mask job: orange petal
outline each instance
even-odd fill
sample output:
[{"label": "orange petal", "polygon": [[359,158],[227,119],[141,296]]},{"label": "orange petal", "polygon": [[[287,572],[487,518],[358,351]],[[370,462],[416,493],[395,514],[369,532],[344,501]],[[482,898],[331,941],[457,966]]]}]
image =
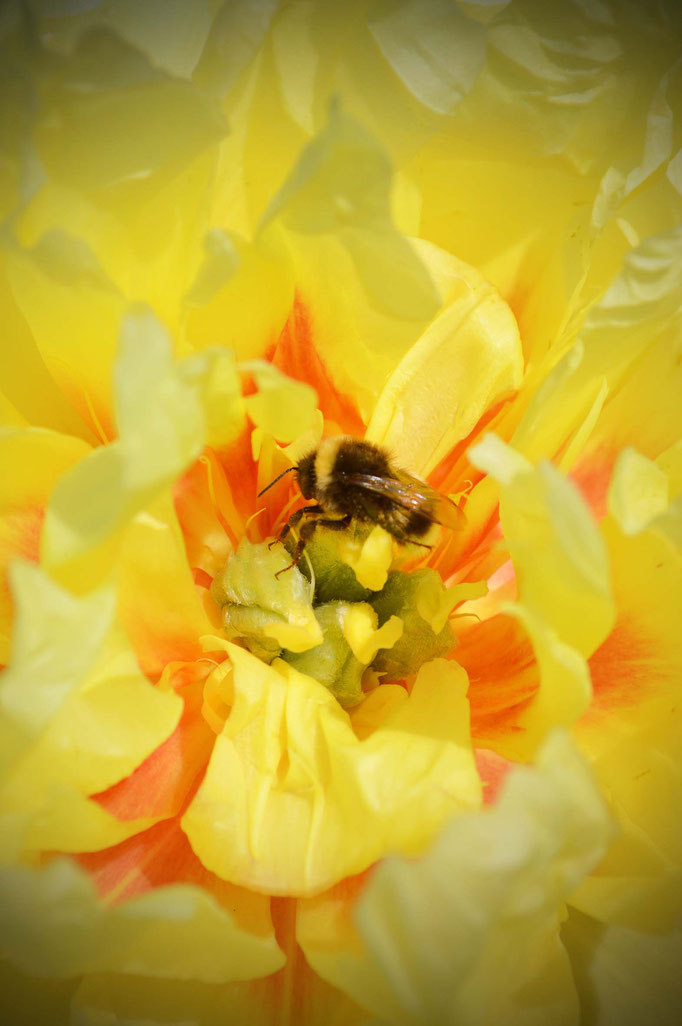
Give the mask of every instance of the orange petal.
[{"label": "orange petal", "polygon": [[130,522],[122,541],[119,565],[119,614],[143,671],[153,679],[158,678],[169,661],[191,661],[203,655],[198,637],[211,632],[212,626],[203,609],[188,564],[182,539],[170,501],[165,497],[149,511],[138,515]]},{"label": "orange petal", "polygon": [[310,311],[301,297],[297,294],[290,314],[278,341],[267,355],[271,362],[289,376],[312,385],[317,394],[319,407],[331,434],[336,431],[356,436],[364,435],[365,427],[354,400],[349,396],[338,391],[329,372],[315,346],[313,325]]},{"label": "orange petal", "polygon": [[[102,807],[122,821],[127,821],[144,818],[166,818],[179,814],[197,778],[207,765],[216,736],[201,715],[202,685],[201,680],[198,685],[184,687],[181,692],[184,702],[184,711],[174,732],[128,777],[94,797]],[[194,676],[205,677],[211,668],[206,662],[187,666]]]},{"label": "orange petal", "polygon": [[460,643],[454,654],[456,659],[467,671],[470,681],[468,696],[470,704],[472,737],[484,747],[495,745],[495,739],[506,733],[520,730],[520,713],[539,688],[539,671],[531,642],[522,624],[516,619],[501,613],[466,628],[460,636]]}]

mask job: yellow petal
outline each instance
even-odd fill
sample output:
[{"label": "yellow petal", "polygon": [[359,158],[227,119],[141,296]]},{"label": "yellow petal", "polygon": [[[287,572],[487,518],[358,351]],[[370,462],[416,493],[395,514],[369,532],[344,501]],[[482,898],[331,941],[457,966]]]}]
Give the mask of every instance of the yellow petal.
[{"label": "yellow petal", "polygon": [[80,5],[76,8],[69,8],[67,17],[59,6],[40,9],[41,23],[50,34],[53,45],[59,44],[60,48],[73,45],[83,32],[93,28],[111,29],[123,40],[149,54],[156,66],[185,78],[190,76],[203,45],[210,26],[210,13],[207,5],[195,3],[191,0],[181,0],[170,8],[161,0],[151,0],[142,7],[126,2],[104,7]]},{"label": "yellow petal", "polygon": [[[421,103],[441,114],[452,113],[461,99],[470,91],[484,60],[486,41],[483,28],[456,7],[429,0],[410,0],[396,7],[389,7],[372,18],[369,27],[384,56],[405,85]],[[419,47],[414,46],[415,38],[419,38]]]},{"label": "yellow petal", "polygon": [[197,659],[201,653],[199,637],[211,630],[211,624],[198,596],[188,564],[183,540],[171,503],[167,497],[163,497],[147,510],[134,517],[123,533],[117,568],[118,600],[118,615],[143,672],[154,679],[159,677],[168,662]]},{"label": "yellow petal", "polygon": [[369,440],[386,445],[399,463],[423,475],[428,474],[456,443],[467,436],[485,410],[502,396],[520,387],[523,366],[521,348],[516,322],[509,308],[493,287],[472,268],[454,259],[441,258],[441,272],[447,283],[444,309],[396,367],[378,399],[367,432]]},{"label": "yellow petal", "polygon": [[380,525],[375,525],[360,545],[353,536],[343,536],[338,548],[340,560],[351,567],[360,585],[372,591],[380,591],[385,585],[393,558],[393,542],[391,536]]},{"label": "yellow petal", "polygon": [[316,397],[312,388],[305,384],[286,377],[269,363],[259,361],[241,365],[242,370],[252,373],[259,389],[256,394],[245,399],[246,409],[254,424],[281,441],[292,442],[300,436],[311,430],[315,419]]},{"label": "yellow petal", "polygon": [[358,660],[366,665],[371,664],[379,648],[391,648],[402,634],[403,624],[399,617],[391,616],[380,628],[376,628],[377,614],[365,603],[355,603],[350,606],[343,625],[344,634],[354,654]]},{"label": "yellow petal", "polygon": [[234,668],[235,705],[216,744],[206,775],[182,822],[200,860],[214,873],[240,885],[275,894],[315,893],[347,875],[359,872],[389,850],[419,852],[450,813],[480,801],[480,787],[469,748],[465,674],[452,664],[436,661],[422,668],[408,701],[361,743],[356,739],[346,714],[324,687],[279,661],[270,668],[243,650],[229,644],[228,649]]},{"label": "yellow petal", "polygon": [[3,312],[5,336],[13,342],[0,347],[0,375],[7,398],[21,415],[32,424],[70,433],[94,443],[96,437],[70,406],[47,369],[26,321],[18,307],[8,280],[5,255],[0,253],[0,307]]},{"label": "yellow petal", "polygon": [[0,662],[7,664],[11,613],[11,601],[5,577],[7,561],[16,555],[35,560],[39,558],[40,532],[45,507],[51,490],[61,474],[88,452],[88,446],[79,439],[49,431],[34,429],[25,430],[5,429],[0,434],[0,461],[4,470],[0,486],[0,566],[2,570],[2,582],[0,586],[0,632],[2,639]]},{"label": "yellow petal", "polygon": [[[619,618],[612,632],[589,661],[594,693],[590,709],[574,728],[578,742],[589,757],[621,831],[598,873],[582,884],[573,900],[577,907],[600,920],[637,929],[669,929],[679,916],[682,873],[682,845],[674,811],[682,802],[682,778],[678,757],[682,740],[682,641],[678,624],[681,600],[680,549],[659,527],[662,515],[633,535],[627,529],[641,515],[641,495],[619,489],[621,524],[609,517],[603,528],[612,564]],[[680,538],[682,512],[673,506],[666,513]]]},{"label": "yellow petal", "polygon": [[[554,354],[538,372],[532,397],[511,443],[532,461],[555,456],[567,442],[579,436],[581,445],[571,444],[567,458],[562,452],[562,465],[566,470],[588,442],[595,450],[604,445],[618,449],[624,444],[639,444],[641,429],[632,434],[631,413],[634,404],[641,411],[645,435],[662,436],[663,441],[655,455],[674,440],[676,389],[673,382],[679,373],[673,358],[679,329],[675,319],[682,297],[681,261],[682,257],[682,233],[678,228],[645,240],[627,255],[622,268],[600,300],[589,311],[576,341],[557,363]],[[641,358],[648,351],[648,358],[642,365]]]},{"label": "yellow petal", "polygon": [[539,1022],[575,1023],[578,1007],[569,961],[557,940],[563,900],[602,855],[609,837],[609,824],[605,809],[585,766],[567,739],[558,733],[549,738],[534,768],[513,772],[497,805],[491,810],[460,816],[447,826],[429,852],[419,860],[388,859],[369,877],[352,911],[332,893],[300,902],[297,936],[309,962],[325,979],[346,991],[381,1020],[394,1023],[432,1022],[466,1024],[497,1022],[511,1025],[528,1023],[529,1005]]},{"label": "yellow petal", "polygon": [[399,359],[439,307],[439,298],[429,272],[414,244],[396,230],[392,220],[390,198],[393,171],[381,145],[364,127],[332,106],[328,125],[320,131],[302,153],[294,170],[272,201],[260,226],[260,245],[282,231],[290,251],[298,300],[306,315],[314,347],[338,392],[351,397],[364,415],[370,411],[383,382]]},{"label": "yellow petal", "polygon": [[252,244],[234,235],[210,233],[205,241],[207,252],[197,277],[186,298],[188,339],[197,348],[218,344],[230,347],[242,360],[260,357],[278,337],[290,311],[294,296],[293,270],[290,256],[279,231],[263,232]]}]

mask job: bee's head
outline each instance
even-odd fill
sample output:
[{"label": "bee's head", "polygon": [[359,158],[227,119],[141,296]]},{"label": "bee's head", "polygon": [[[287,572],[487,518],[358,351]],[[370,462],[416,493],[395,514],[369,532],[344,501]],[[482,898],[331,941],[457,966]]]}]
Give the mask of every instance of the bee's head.
[{"label": "bee's head", "polygon": [[304,498],[309,499],[315,498],[317,489],[317,483],[315,465],[316,452],[313,452],[301,459],[296,468],[296,474],[299,487]]}]

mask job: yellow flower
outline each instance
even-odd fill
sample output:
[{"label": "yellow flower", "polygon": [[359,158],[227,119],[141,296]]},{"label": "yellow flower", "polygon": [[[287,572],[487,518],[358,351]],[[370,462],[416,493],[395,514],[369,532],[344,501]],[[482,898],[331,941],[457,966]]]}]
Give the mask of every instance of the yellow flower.
[{"label": "yellow flower", "polygon": [[[675,148],[680,99],[678,12],[582,4],[399,2],[121,3],[9,5],[0,25],[2,52],[2,430],[0,759],[0,937],[6,987],[22,1021],[261,1023],[675,1023],[679,1009],[681,647],[679,637],[682,464],[679,405],[682,278],[682,158]],[[260,499],[262,488],[328,436],[366,437],[461,506],[465,527],[436,534],[431,550],[397,546],[378,525],[316,532],[297,568],[273,540],[301,497],[287,475]]]}]

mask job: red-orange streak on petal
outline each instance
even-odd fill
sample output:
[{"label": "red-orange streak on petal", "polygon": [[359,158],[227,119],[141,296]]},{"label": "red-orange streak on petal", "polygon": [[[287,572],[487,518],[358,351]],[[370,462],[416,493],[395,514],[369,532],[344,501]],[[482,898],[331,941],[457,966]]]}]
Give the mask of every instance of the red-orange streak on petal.
[{"label": "red-orange streak on petal", "polygon": [[207,891],[230,911],[233,903],[233,888],[207,870],[193,852],[177,818],[173,818],[161,822],[117,845],[99,852],[77,855],[77,861],[91,876],[101,896],[110,903],[115,904],[141,895],[154,888],[177,883],[195,885]]},{"label": "red-orange streak on petal", "polygon": [[343,433],[359,437],[364,436],[365,426],[352,398],[339,392],[336,388],[328,371],[314,344],[314,329],[309,311],[302,299],[297,295],[288,319],[276,344],[267,352],[267,358],[284,373],[293,378],[311,385],[317,393],[319,407],[326,422],[337,424]]},{"label": "red-orange streak on petal", "polygon": [[227,487],[223,470],[211,450],[207,450],[176,482],[173,488],[173,497],[176,514],[183,536],[189,564],[193,566],[201,561],[206,547],[215,547],[226,536],[235,547],[242,534],[242,517],[229,509],[226,495]]},{"label": "red-orange streak on petal", "polygon": [[509,396],[499,401],[487,410],[479,419],[469,434],[452,448],[442,459],[429,475],[428,479],[432,487],[446,494],[456,493],[464,488],[465,480],[471,481],[473,486],[484,476],[483,472],[472,466],[466,457],[466,452],[476,441],[484,431],[496,429],[499,420],[513,397]]},{"label": "red-orange streak on petal", "polygon": [[505,732],[518,730],[518,714],[536,692],[539,685],[539,675],[533,648],[522,626],[512,618],[502,613],[480,623],[475,623],[461,633],[459,646],[454,652],[454,659],[467,670],[470,683],[468,695],[471,709],[471,725],[472,737],[481,739],[491,738]]},{"label": "red-orange streak on petal", "polygon": [[490,749],[474,748],[474,754],[477,769],[483,785],[483,800],[486,805],[494,804],[497,800],[499,793],[508,773],[515,764]]},{"label": "red-orange streak on petal", "polygon": [[662,680],[670,676],[671,668],[657,658],[655,644],[643,635],[634,621],[622,615],[606,639],[588,660],[593,688],[593,700],[587,716],[597,715],[620,706],[631,705],[641,701],[650,694]]},{"label": "red-orange streak on petal", "polygon": [[[92,796],[102,807],[123,822],[141,818],[166,817],[177,815],[185,802],[198,776],[205,771],[216,736],[201,715],[202,683],[198,682],[182,689],[185,708],[175,731],[128,777],[104,791]],[[205,666],[206,673],[211,666]]]},{"label": "red-orange streak on petal", "polygon": [[578,488],[591,509],[595,517],[600,521],[607,513],[607,496],[616,454],[602,445],[583,459],[572,468],[569,476]]},{"label": "red-orange streak on petal", "polygon": [[253,458],[251,436],[253,426],[247,425],[240,435],[230,444],[214,452],[224,473],[234,505],[244,524],[257,508],[256,499],[258,488],[257,472],[258,467]]}]

